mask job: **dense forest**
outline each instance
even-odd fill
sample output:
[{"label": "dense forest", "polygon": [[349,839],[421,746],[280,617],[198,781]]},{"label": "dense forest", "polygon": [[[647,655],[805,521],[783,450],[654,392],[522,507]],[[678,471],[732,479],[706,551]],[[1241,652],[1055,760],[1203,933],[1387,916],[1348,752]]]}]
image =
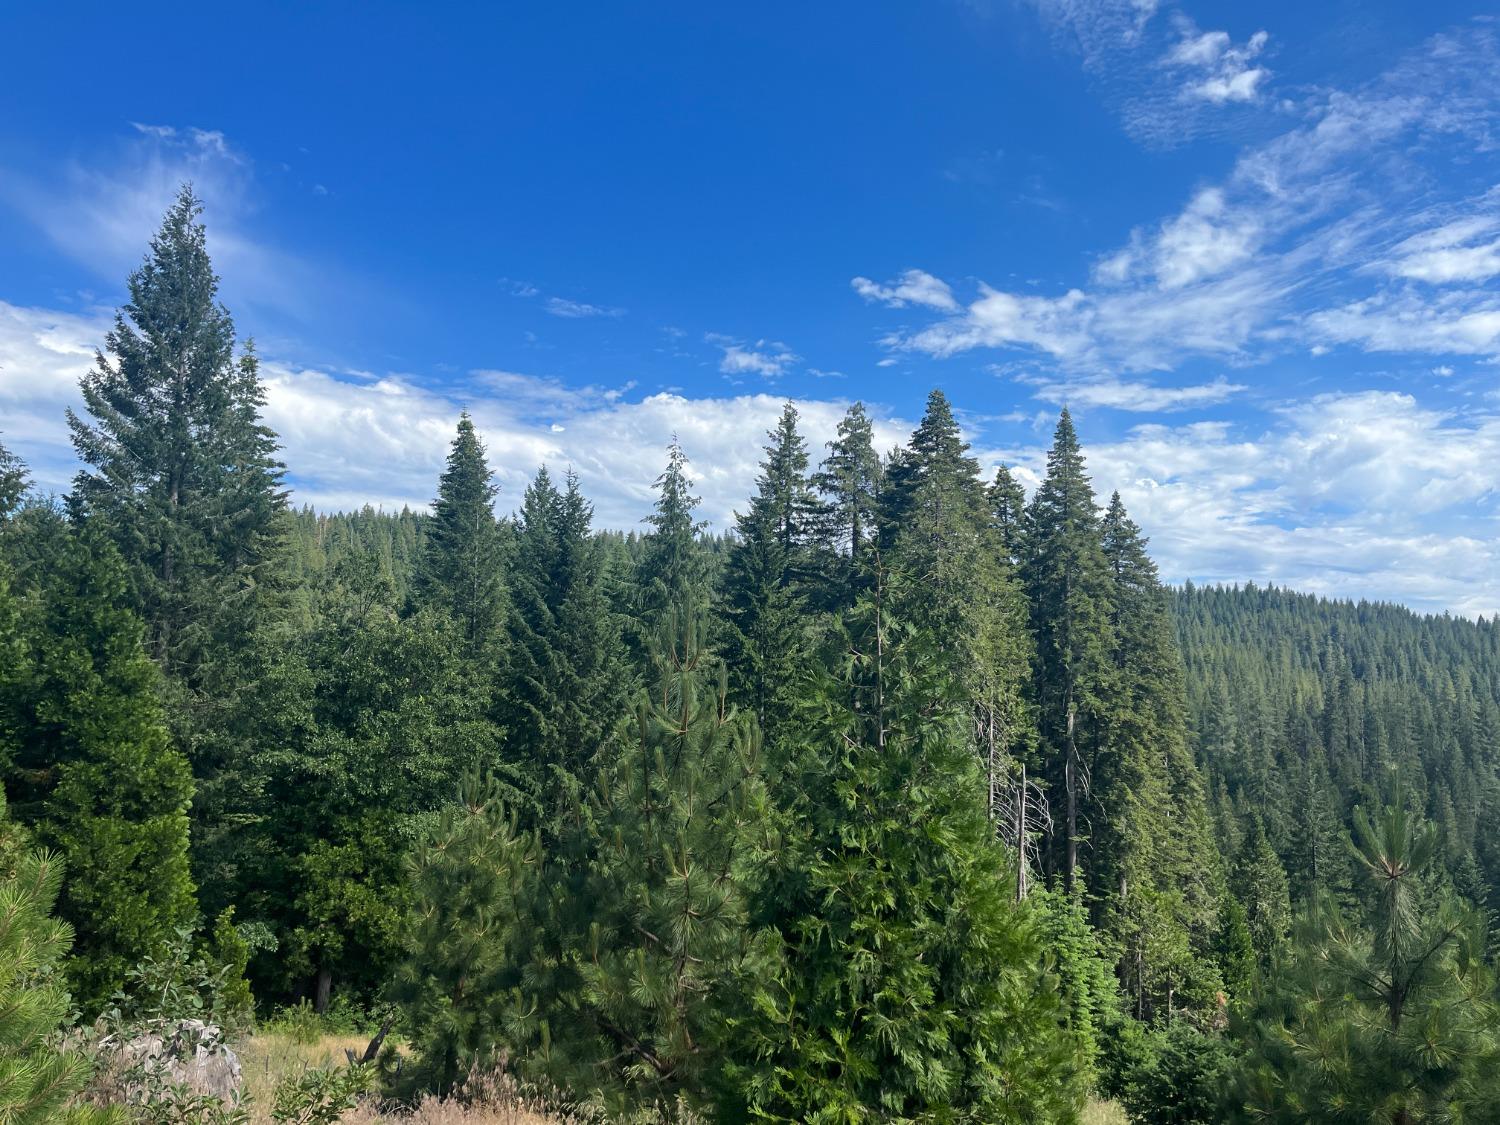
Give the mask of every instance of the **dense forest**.
[{"label": "dense forest", "polygon": [[825,450],[810,450],[787,403],[734,528],[710,535],[697,515],[687,449],[668,445],[640,532],[597,531],[580,480],[563,466],[540,467],[523,496],[499,495],[476,426],[460,417],[429,514],[295,510],[263,407],[256,357],[220,304],[197,200],[185,189],[152,242],[69,421],[81,469],[66,496],[40,495],[10,453],[0,470],[0,1121],[222,1119],[89,1106],[89,1026],[196,1013],[243,1032],[278,1013],[354,1011],[380,1030],[356,1068],[396,1099],[459,1089],[476,1068],[501,1068],[611,1120],[1067,1122],[1098,1097],[1144,1122],[1500,1122],[1500,1000],[1495,977],[1500,877],[1500,625],[1250,587],[1166,589],[1119,495],[1096,496],[1072,418],[1060,413],[1041,485],[1028,497],[1005,466],[985,475],[939,390],[904,447],[877,450],[870,414],[854,403]]}]

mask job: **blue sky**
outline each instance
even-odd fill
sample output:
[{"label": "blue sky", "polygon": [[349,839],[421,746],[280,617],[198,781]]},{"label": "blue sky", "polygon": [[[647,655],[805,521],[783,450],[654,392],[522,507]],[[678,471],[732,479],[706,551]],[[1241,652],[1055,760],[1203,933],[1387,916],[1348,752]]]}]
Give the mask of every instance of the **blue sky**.
[{"label": "blue sky", "polygon": [[327,508],[427,502],[459,408],[476,414],[511,504],[538,463],[576,467],[604,525],[634,526],[673,431],[688,449],[710,519],[723,524],[750,489],[763,432],[786,397],[797,400],[815,447],[855,397],[873,406],[887,445],[903,438],[932,385],[949,391],[985,463],[1008,461],[1032,484],[1060,404],[1074,408],[1100,491],[1120,489],[1170,579],[1265,581],[1470,614],[1500,611],[1500,25],[1481,3],[1212,4],[1163,0],[930,0],[924,3],[537,5],[137,5],[9,6],[0,21],[10,51],[0,81],[0,428],[46,487],[63,488],[73,468],[61,415],[176,184],[191,178],[203,196],[225,300],[265,358],[269,420],[280,430],[297,499]]}]

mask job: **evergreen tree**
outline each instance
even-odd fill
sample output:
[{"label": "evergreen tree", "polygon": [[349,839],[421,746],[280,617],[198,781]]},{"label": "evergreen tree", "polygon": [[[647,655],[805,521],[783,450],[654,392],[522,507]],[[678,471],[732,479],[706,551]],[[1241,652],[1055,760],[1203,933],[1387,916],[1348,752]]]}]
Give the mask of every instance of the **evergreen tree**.
[{"label": "evergreen tree", "polygon": [[729,627],[727,652],[734,698],[749,709],[770,745],[775,746],[789,717],[796,682],[810,654],[806,621],[816,505],[807,476],[808,460],[804,442],[797,430],[797,411],[787,402],[777,427],[772,431],[748,513],[737,517],[738,538],[730,552],[724,579],[724,611]]},{"label": "evergreen tree", "polygon": [[218,282],[208,256],[200,202],[186,186],[170,208],[142,266],[127,281],[129,300],[118,314],[94,369],[82,379],[81,390],[88,418],[67,411],[74,445],[86,468],[77,476],[71,501],[78,516],[104,527],[126,561],[132,599],[146,620],[148,650],[169,674],[197,687],[207,667],[244,647],[256,626],[280,556],[285,499],[275,437],[259,420],[264,401],[255,353],[248,344],[236,360],[233,321],[217,299]]},{"label": "evergreen tree", "polygon": [[[45,852],[20,855],[8,862],[0,853],[0,1015],[0,1120],[15,1125],[98,1125],[119,1120],[112,1112],[73,1105],[92,1073],[91,1062],[80,1050],[60,1044],[56,1036],[69,1011],[69,998],[55,970],[67,951],[73,936],[67,924],[49,916],[63,880],[63,863],[54,855]],[[0,793],[0,837],[6,829],[3,797]]]},{"label": "evergreen tree", "polygon": [[30,483],[30,477],[23,461],[0,443],[0,525],[8,520],[20,506]]},{"label": "evergreen tree", "polygon": [[1001,548],[1007,558],[1018,565],[1025,555],[1026,509],[1024,491],[1003,463],[996,469],[996,476],[988,490],[988,501]]},{"label": "evergreen tree", "polygon": [[477,1069],[497,1064],[514,1041],[513,1030],[521,1005],[519,994],[535,909],[540,859],[536,836],[522,836],[505,800],[505,787],[475,771],[470,773],[459,790],[459,800],[445,808],[439,821],[409,862],[412,904],[402,934],[406,955],[397,972],[391,993],[401,1007],[404,1027],[418,1052],[417,1083],[444,1094]]},{"label": "evergreen tree", "polygon": [[1255,820],[1234,866],[1231,890],[1244,912],[1252,946],[1261,969],[1267,971],[1284,948],[1291,926],[1292,914],[1285,870],[1269,842],[1259,821]]},{"label": "evergreen tree", "polygon": [[755,727],[728,702],[726,669],[703,648],[704,617],[669,615],[653,648],[654,678],[633,719],[621,727],[615,759],[602,771],[560,859],[545,880],[554,890],[548,926],[556,952],[528,975],[543,983],[535,1065],[551,1083],[601,1102],[614,1114],[646,1113],[655,1121],[681,1106],[700,1113],[714,1108],[737,1117],[724,1070],[746,994],[768,971],[772,936],[749,921],[749,900],[773,847]]},{"label": "evergreen tree", "polygon": [[418,606],[436,606],[453,617],[470,652],[476,654],[492,648],[505,615],[506,544],[504,531],[492,509],[498,491],[481,441],[466,411],[460,417],[425,536],[423,551],[413,578],[413,599]]},{"label": "evergreen tree", "polygon": [[502,762],[501,735],[489,716],[490,672],[471,658],[449,617],[432,609],[401,617],[392,588],[381,580],[368,559],[349,558],[328,576],[318,624],[285,659],[289,701],[272,729],[277,737],[257,757],[257,818],[249,836],[244,878],[250,892],[243,916],[267,924],[278,941],[276,956],[255,966],[262,995],[296,996],[310,989],[316,1008],[325,1008],[336,985],[358,998],[378,988],[400,956],[400,928],[410,889],[401,872],[412,843],[446,803],[467,769],[491,771],[515,808],[536,809],[534,780]]},{"label": "evergreen tree", "polygon": [[636,638],[637,647],[646,647],[662,623],[674,612],[696,613],[707,604],[710,585],[705,561],[696,537],[705,524],[694,517],[699,499],[691,494],[693,483],[687,476],[687,458],[675,436],[668,447],[668,465],[655,482],[658,495],[651,515],[644,520],[652,528],[644,537],[636,569],[636,587],[640,632]]},{"label": "evergreen tree", "polygon": [[1483,920],[1425,884],[1438,852],[1438,833],[1408,812],[1400,797],[1372,820],[1361,809],[1356,816],[1357,855],[1364,874],[1364,925],[1349,919],[1324,895],[1304,917],[1283,965],[1261,994],[1250,1019],[1239,1028],[1245,1052],[1235,1106],[1245,1120],[1299,1122],[1387,1121],[1400,1125],[1451,1120],[1493,1121],[1500,1109],[1500,1012],[1493,969],[1484,960]]},{"label": "evergreen tree", "polygon": [[1048,472],[1027,510],[1027,552],[1022,572],[1030,603],[1036,649],[1035,694],[1048,783],[1054,798],[1064,805],[1048,852],[1049,868],[1061,872],[1070,887],[1079,866],[1078,853],[1084,830],[1083,815],[1090,785],[1089,764],[1105,738],[1107,713],[1114,686],[1111,579],[1102,548],[1099,514],[1070,415],[1062,411],[1048,456]]},{"label": "evergreen tree", "polygon": [[838,425],[836,440],[827,443],[828,454],[811,480],[823,500],[819,529],[820,548],[828,579],[823,601],[828,608],[846,608],[853,604],[864,569],[864,555],[877,533],[877,517],[884,469],[874,447],[873,424],[862,402],[851,405]]},{"label": "evergreen tree", "polygon": [[[1114,688],[1105,718],[1105,734],[1091,769],[1091,808],[1097,810],[1089,883],[1107,904],[1108,927],[1124,946],[1123,967],[1140,1015],[1150,1014],[1178,997],[1203,1009],[1211,1007],[1222,984],[1215,963],[1224,875],[1207,808],[1202,780],[1187,743],[1187,711],[1182,665],[1167,599],[1140,533],[1115,492],[1103,519],[1101,545],[1110,576],[1110,625]],[[1153,965],[1147,942],[1172,963]]]},{"label": "evergreen tree", "polygon": [[604,546],[590,531],[592,508],[582,496],[575,474],[568,473],[564,492],[557,491],[544,467],[526,491],[517,527],[507,647],[506,687],[501,714],[507,733],[507,757],[519,773],[535,779],[549,838],[563,813],[580,799],[603,745],[625,705],[632,681],[623,653],[621,627],[607,600]]},{"label": "evergreen tree", "polygon": [[1027,907],[1011,902],[1005,859],[988,823],[964,704],[940,666],[945,657],[919,632],[891,617],[889,577],[876,561],[871,586],[853,612],[828,674],[804,716],[804,751],[781,786],[787,829],[764,909],[780,926],[785,946],[783,968],[757,999],[763,1022],[754,1025],[741,1071],[753,1115],[766,1120],[931,1120],[993,1122],[1073,1120],[1079,1104],[1080,1042],[1061,1025],[1066,1015],[1054,982],[1042,969],[1040,944]]},{"label": "evergreen tree", "polygon": [[128,609],[127,569],[111,544],[95,531],[72,533],[55,519],[36,522],[33,532],[47,535],[48,572],[31,569],[24,594],[24,663],[5,701],[4,729],[12,741],[6,752],[5,784],[16,816],[43,846],[59,851],[70,870],[60,900],[61,916],[79,935],[67,967],[76,999],[87,1009],[96,1009],[124,982],[127,971],[145,956],[156,954],[193,915],[193,889],[188,870],[188,806],[193,787],[188,766],[167,733],[158,696],[158,672],[144,650],[142,622]]}]

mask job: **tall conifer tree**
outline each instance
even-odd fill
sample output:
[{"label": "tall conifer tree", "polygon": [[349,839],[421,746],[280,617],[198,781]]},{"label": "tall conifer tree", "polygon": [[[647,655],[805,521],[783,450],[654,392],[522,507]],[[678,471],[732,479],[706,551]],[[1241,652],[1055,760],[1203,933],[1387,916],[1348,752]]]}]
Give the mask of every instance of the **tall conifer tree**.
[{"label": "tall conifer tree", "polygon": [[462,412],[441,478],[421,557],[413,579],[413,599],[419,605],[435,606],[453,617],[471,653],[485,652],[493,648],[505,615],[504,590],[506,563],[505,533],[492,508],[498,491],[482,445],[468,412]]},{"label": "tall conifer tree", "polygon": [[106,528],[127,564],[132,598],[146,620],[149,651],[170,675],[197,685],[207,666],[246,646],[255,630],[265,591],[272,586],[282,547],[284,498],[275,435],[259,420],[264,401],[255,353],[248,343],[236,360],[234,328],[228,312],[219,302],[198,198],[185,186],[163,221],[143,265],[127,281],[129,300],[118,314],[94,369],[83,378],[81,387],[87,418],[67,411],[74,445],[86,468],[78,474],[71,499],[77,514]]},{"label": "tall conifer tree", "polygon": [[728,656],[733,694],[752,713],[768,741],[774,746],[790,714],[793,689],[808,657],[809,635],[806,620],[816,504],[807,476],[808,459],[794,406],[787,402],[776,429],[770,431],[755,495],[750,502],[749,511],[737,519],[738,538],[730,551],[724,582],[724,610],[729,626]]},{"label": "tall conifer tree", "polygon": [[827,608],[847,608],[857,595],[865,554],[877,535],[877,516],[884,470],[874,446],[873,424],[862,402],[855,402],[838,424],[836,438],[827,444],[828,454],[811,480],[823,500],[819,530],[823,559],[829,578],[823,600]]},{"label": "tall conifer tree", "polygon": [[674,612],[696,613],[708,603],[709,583],[705,557],[696,537],[705,524],[694,516],[700,498],[692,495],[693,483],[687,474],[687,458],[675,435],[668,447],[668,465],[655,482],[658,495],[651,515],[644,520],[651,528],[645,536],[636,571],[639,623],[644,634],[636,638],[639,645],[647,644],[657,628]]},{"label": "tall conifer tree", "polygon": [[507,731],[507,757],[517,771],[536,778],[549,836],[563,812],[583,796],[596,758],[627,700],[631,685],[630,669],[623,655],[621,626],[607,598],[604,547],[591,531],[592,508],[582,496],[576,475],[570,472],[560,493],[543,467],[525,493],[516,532],[502,718]]},{"label": "tall conifer tree", "polygon": [[1083,838],[1090,764],[1105,735],[1105,715],[1113,686],[1110,574],[1102,550],[1099,514],[1070,414],[1063,409],[1047,459],[1048,472],[1027,510],[1027,550],[1022,572],[1030,602],[1032,629],[1036,644],[1035,696],[1047,778],[1056,810],[1061,805],[1049,852],[1049,865],[1071,885],[1079,867],[1079,846]]}]

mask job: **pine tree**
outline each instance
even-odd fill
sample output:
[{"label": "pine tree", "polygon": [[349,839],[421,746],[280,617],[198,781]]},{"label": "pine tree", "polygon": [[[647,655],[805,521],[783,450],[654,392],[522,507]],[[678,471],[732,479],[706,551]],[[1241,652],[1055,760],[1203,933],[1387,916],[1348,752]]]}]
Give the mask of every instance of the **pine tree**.
[{"label": "pine tree", "polygon": [[413,601],[420,606],[435,606],[453,617],[471,654],[484,652],[494,645],[505,616],[506,543],[504,530],[492,510],[498,490],[481,441],[466,411],[460,417],[427,528],[422,555],[413,578]]},{"label": "pine tree", "polygon": [[1065,1012],[1054,982],[1041,968],[1041,947],[1026,906],[1013,903],[1003,854],[991,831],[969,738],[967,707],[941,666],[945,658],[920,632],[891,617],[891,577],[876,560],[870,588],[852,612],[829,673],[805,713],[803,752],[779,788],[788,826],[763,910],[778,922],[785,945],[783,968],[757,1000],[761,1019],[744,1038],[741,1074],[754,1116],[770,1120],[1068,1121],[1078,1112],[1081,1043],[1061,1026]]},{"label": "pine tree", "polygon": [[1434,1121],[1493,1120],[1500,1090],[1500,1012],[1494,971],[1484,959],[1484,920],[1426,884],[1439,848],[1437,832],[1407,811],[1400,795],[1374,819],[1359,810],[1356,817],[1356,853],[1363,872],[1363,925],[1346,917],[1325,895],[1304,915],[1288,955],[1263,990],[1252,1013],[1236,1027],[1245,1051],[1236,1096],[1241,1119],[1277,1122],[1387,1121],[1397,1125]]},{"label": "pine tree", "polygon": [[128,608],[127,568],[108,540],[93,530],[73,534],[55,520],[37,523],[33,533],[46,536],[50,568],[44,575],[31,570],[22,630],[27,649],[17,685],[7,695],[4,728],[13,738],[5,780],[16,817],[32,831],[39,844],[58,851],[69,866],[59,911],[79,935],[67,968],[76,998],[86,1009],[97,1009],[125,979],[126,971],[146,956],[156,954],[194,914],[193,889],[188,870],[188,807],[193,784],[186,761],[170,741],[159,700],[157,671],[143,648],[143,625]]},{"label": "pine tree", "polygon": [[477,771],[466,776],[458,795],[409,862],[413,903],[402,934],[406,953],[390,992],[403,1011],[403,1026],[418,1053],[417,1080],[422,1087],[445,1094],[474,1071],[498,1064],[514,1041],[513,1028],[523,1009],[520,991],[536,903],[541,851],[536,836],[521,834],[505,799],[505,788]]},{"label": "pine tree", "polygon": [[1048,855],[1050,870],[1060,871],[1069,887],[1077,874],[1090,776],[1087,768],[1105,737],[1105,720],[1113,685],[1110,575],[1102,550],[1099,515],[1070,414],[1062,411],[1048,456],[1048,470],[1027,511],[1027,555],[1021,572],[1029,595],[1036,654],[1034,689],[1048,782],[1055,806],[1060,798],[1063,807]]},{"label": "pine tree", "polygon": [[77,515],[105,528],[127,563],[132,600],[146,620],[149,651],[169,674],[196,686],[207,668],[246,645],[260,618],[265,592],[272,585],[281,552],[285,499],[275,437],[259,420],[264,401],[255,352],[248,344],[236,360],[233,321],[217,299],[217,280],[208,256],[200,202],[187,186],[170,208],[142,266],[127,281],[129,300],[117,315],[96,365],[80,384],[88,419],[67,411],[74,447],[87,468],[77,476],[71,502]]},{"label": "pine tree", "polygon": [[526,491],[517,526],[505,675],[507,684],[500,710],[507,733],[507,757],[518,772],[535,778],[549,839],[563,813],[581,798],[599,753],[625,705],[631,686],[630,670],[623,654],[621,627],[607,600],[604,546],[591,533],[592,508],[582,496],[575,474],[568,473],[564,492],[558,492],[544,467]]},{"label": "pine tree", "polygon": [[652,648],[654,677],[632,720],[620,728],[614,760],[604,768],[547,883],[568,891],[554,896],[549,925],[558,954],[528,975],[546,982],[536,1034],[538,1072],[554,1084],[602,1102],[613,1114],[646,1113],[657,1120],[680,1105],[700,1113],[734,1102],[724,1069],[746,994],[768,971],[772,935],[749,922],[749,898],[773,849],[757,732],[728,700],[726,669],[703,648],[706,618],[669,615]]},{"label": "pine tree", "polygon": [[[69,1013],[69,997],[56,971],[73,938],[67,923],[49,917],[63,879],[63,862],[51,853],[22,854],[9,863],[0,854],[0,1014],[0,1120],[15,1125],[102,1125],[119,1120],[112,1112],[73,1105],[92,1073],[91,1061],[79,1050],[59,1044],[56,1035]],[[6,829],[4,801],[0,793],[0,837]]]},{"label": "pine tree", "polygon": [[651,529],[644,537],[636,569],[639,629],[636,642],[641,649],[648,644],[663,621],[675,611],[695,615],[708,602],[709,586],[707,567],[696,537],[705,524],[694,517],[699,499],[691,494],[693,483],[687,475],[687,458],[675,435],[668,447],[668,465],[655,482],[658,495],[652,514],[644,519]]},{"label": "pine tree", "polygon": [[806,445],[797,430],[797,411],[787,402],[777,428],[771,431],[749,512],[737,518],[738,538],[730,550],[724,581],[724,614],[730,628],[726,655],[731,671],[731,691],[738,702],[747,707],[770,745],[777,746],[782,728],[790,716],[791,697],[809,654],[807,615],[816,503],[808,481]]}]

